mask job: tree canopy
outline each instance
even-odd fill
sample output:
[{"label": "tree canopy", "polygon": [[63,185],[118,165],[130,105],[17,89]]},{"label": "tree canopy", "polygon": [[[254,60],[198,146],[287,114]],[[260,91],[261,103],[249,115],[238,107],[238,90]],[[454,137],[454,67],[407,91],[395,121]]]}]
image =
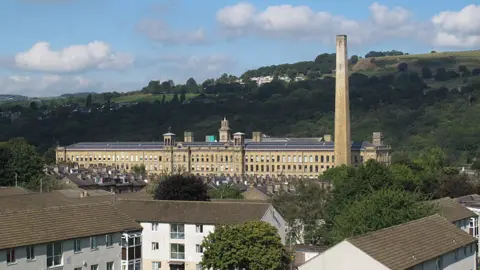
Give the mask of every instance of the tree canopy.
[{"label": "tree canopy", "polygon": [[218,199],[243,199],[244,197],[240,189],[231,184],[227,184],[225,185],[220,185],[220,186],[216,188],[212,188],[208,190],[208,193],[211,198]]},{"label": "tree canopy", "polygon": [[247,222],[241,225],[223,225],[217,226],[214,232],[209,234],[203,241],[202,245],[205,249],[201,263],[204,268],[209,269],[225,270],[238,269],[265,270],[263,269],[283,270],[287,267],[291,260],[291,256],[281,241],[276,228],[265,222]]},{"label": "tree canopy", "polygon": [[169,175],[163,177],[156,188],[154,196],[155,200],[173,200],[196,201],[206,201],[210,200],[208,193],[208,187],[201,178],[190,175],[175,174]]}]

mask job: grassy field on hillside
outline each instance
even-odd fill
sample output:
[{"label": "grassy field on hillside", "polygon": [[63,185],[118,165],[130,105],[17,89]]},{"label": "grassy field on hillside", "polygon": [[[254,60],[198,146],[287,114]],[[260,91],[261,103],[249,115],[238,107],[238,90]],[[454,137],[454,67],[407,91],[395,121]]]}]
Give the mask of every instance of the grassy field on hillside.
[{"label": "grassy field on hillside", "polygon": [[418,54],[406,55],[396,56],[374,57],[377,59],[387,60],[394,59],[408,59],[412,60],[424,58],[442,58],[446,57],[473,58],[480,58],[480,50],[475,50],[471,51],[467,51],[447,52],[438,52],[434,53]]},{"label": "grassy field on hillside", "polygon": [[[129,95],[125,95],[118,97],[112,99],[112,102],[120,103],[123,102],[152,102],[157,101],[155,100],[161,101],[163,97],[163,95],[156,95],[141,93],[136,93]],[[170,101],[173,98],[174,94],[166,94],[165,97],[166,101]],[[198,94],[192,94],[188,93],[187,92],[186,97],[187,100],[195,97]]]}]

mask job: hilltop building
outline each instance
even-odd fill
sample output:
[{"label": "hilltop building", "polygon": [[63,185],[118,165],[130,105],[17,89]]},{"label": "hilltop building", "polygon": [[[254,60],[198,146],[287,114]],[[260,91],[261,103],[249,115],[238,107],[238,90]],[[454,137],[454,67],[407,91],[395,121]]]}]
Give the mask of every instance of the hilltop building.
[{"label": "hilltop building", "polygon": [[218,175],[266,177],[276,178],[282,176],[290,177],[315,178],[326,170],[335,166],[346,165],[357,166],[371,159],[389,165],[391,158],[391,147],[384,144],[382,132],[374,132],[372,142],[351,142],[348,82],[347,37],[341,34],[337,39],[336,96],[335,109],[335,145],[331,135],[325,135],[321,138],[272,138],[264,135],[260,132],[253,132],[252,139],[247,139],[244,133],[238,132],[233,134],[228,120],[224,118],[221,122],[218,141],[212,136],[207,136],[206,141],[202,142],[195,141],[193,132],[185,132],[183,142],[177,141],[174,133],[170,132],[163,134],[163,142],[83,142],[64,147],[56,147],[56,162],[71,162],[87,167],[95,165],[102,165],[113,166],[118,169],[130,170],[133,166],[144,164],[148,173],[159,173],[177,171],[184,171],[203,176]]}]

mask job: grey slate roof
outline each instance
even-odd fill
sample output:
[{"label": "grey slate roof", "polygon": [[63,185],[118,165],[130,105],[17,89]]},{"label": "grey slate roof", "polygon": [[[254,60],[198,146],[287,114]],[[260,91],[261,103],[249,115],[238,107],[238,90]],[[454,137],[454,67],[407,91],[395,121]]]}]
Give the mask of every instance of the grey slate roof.
[{"label": "grey slate roof", "polygon": [[439,256],[465,246],[476,243],[477,239],[460,229],[444,218],[437,214],[399,225],[387,228],[363,235],[346,239],[347,241],[390,269],[395,270],[404,270],[419,264],[433,259]]},{"label": "grey slate roof", "polygon": [[141,222],[177,223],[194,224],[208,224],[212,225],[221,224],[240,224],[249,221],[260,221],[272,204],[267,203],[239,201],[212,201],[208,202],[192,201],[169,201],[147,200],[138,200],[120,199],[115,202],[115,206],[129,215],[135,220]]},{"label": "grey slate roof", "polygon": [[[282,149],[297,149],[301,150],[318,149],[332,150],[334,146],[333,142],[318,141],[317,139],[305,139],[301,138],[295,139],[288,139],[270,140],[259,142],[246,141],[245,145],[245,150]],[[162,150],[164,146],[164,142],[81,142],[66,147],[67,150],[133,150],[137,149],[144,150]],[[224,147],[226,143],[216,142],[182,142],[182,145],[188,147],[200,146],[217,147]],[[360,150],[367,146],[371,146],[370,142],[352,142],[352,150]]]},{"label": "grey slate roof", "polygon": [[134,230],[140,230],[143,228],[127,215],[108,203],[100,203],[98,204],[87,204],[60,206],[18,211],[0,213],[0,249],[45,243],[70,239]]},{"label": "grey slate roof", "polygon": [[476,214],[450,197],[446,197],[431,201],[429,202],[433,204],[438,208],[438,214],[446,219],[451,222],[455,222],[461,220],[477,216]]}]

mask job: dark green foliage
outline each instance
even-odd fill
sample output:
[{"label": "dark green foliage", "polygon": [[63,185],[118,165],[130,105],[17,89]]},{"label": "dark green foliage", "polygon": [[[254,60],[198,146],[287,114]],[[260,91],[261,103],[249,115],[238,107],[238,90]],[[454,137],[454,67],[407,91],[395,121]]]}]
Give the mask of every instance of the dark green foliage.
[{"label": "dark green foliage", "polygon": [[433,75],[431,69],[428,67],[423,67],[422,70],[422,77],[425,79],[431,79]]},{"label": "dark green foliage", "polygon": [[212,188],[208,190],[208,195],[213,199],[243,199],[244,197],[240,189],[239,189],[233,185],[229,184],[225,184],[227,185],[222,185],[218,187],[215,189]]},{"label": "dark green foliage", "polygon": [[132,168],[132,172],[133,172],[138,175],[146,175],[146,169],[144,164],[140,164],[142,165],[134,165]]},{"label": "dark green foliage", "polygon": [[214,232],[208,235],[204,240],[202,245],[205,249],[203,254],[201,263],[203,268],[208,269],[226,270],[237,269],[264,270],[264,269],[281,270],[287,269],[291,259],[289,252],[282,244],[276,228],[266,222],[248,222],[242,225],[232,226],[217,226]]},{"label": "dark green foliage", "polygon": [[155,192],[154,198],[157,200],[173,200],[196,201],[206,201],[210,200],[208,193],[208,189],[206,185],[201,178],[196,177],[192,175],[187,175],[175,174],[173,175],[165,176],[160,182]]},{"label": "dark green foliage", "polygon": [[413,220],[425,217],[434,214],[436,210],[432,204],[418,203],[426,198],[418,193],[411,193],[406,191],[389,189],[379,189],[353,202],[334,218],[333,238],[333,242],[338,242],[346,238],[401,224]]},{"label": "dark green foliage", "polygon": [[85,107],[90,108],[92,105],[92,96],[93,95],[89,94],[88,95],[85,102]]},{"label": "dark green foliage", "polygon": [[378,51],[371,51],[365,55],[365,58],[377,57],[390,56],[395,56],[404,55],[404,53],[400,51],[393,50],[391,51],[384,51],[386,52]]}]

